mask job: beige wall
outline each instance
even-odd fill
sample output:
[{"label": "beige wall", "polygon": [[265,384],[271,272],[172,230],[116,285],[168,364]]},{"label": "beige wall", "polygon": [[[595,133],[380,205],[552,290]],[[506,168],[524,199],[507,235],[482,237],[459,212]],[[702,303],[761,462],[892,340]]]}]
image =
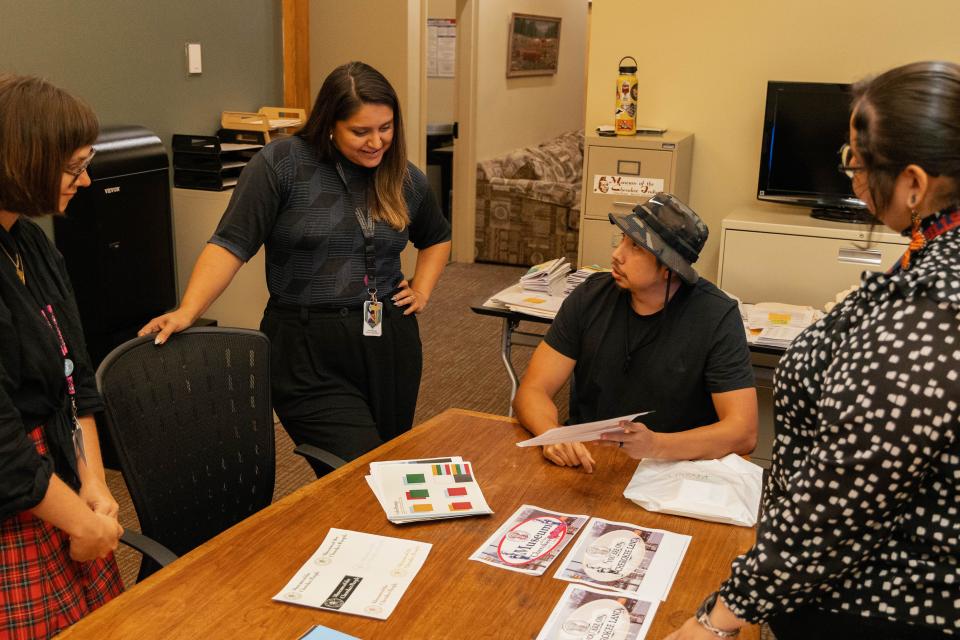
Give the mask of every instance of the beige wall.
[{"label": "beige wall", "polygon": [[352,60],[360,60],[373,66],[386,76],[396,90],[402,106],[405,123],[409,159],[423,168],[425,155],[420,110],[423,91],[421,58],[423,54],[420,21],[425,25],[425,0],[351,0],[347,2],[332,2],[328,0],[311,0],[309,10],[310,63],[311,91],[315,96],[327,74],[339,65]]},{"label": "beige wall", "polygon": [[[427,121],[433,123],[447,123],[452,122],[456,119],[455,110],[455,78],[427,77]],[[427,18],[456,19],[456,0],[428,0]]]},{"label": "beige wall", "polygon": [[637,121],[695,132],[691,205],[711,227],[711,238],[698,264],[702,274],[713,279],[716,273],[721,219],[739,205],[761,205],[755,200],[765,88],[767,80],[849,82],[906,62],[923,59],[960,59],[960,43],[955,30],[960,11],[958,0],[921,0],[908,6],[894,0],[807,0],[800,2],[771,2],[763,0],[640,2],[633,0],[597,0],[592,7],[586,124],[589,129],[612,120],[614,82],[620,57],[631,54],[638,59],[641,78]]},{"label": "beige wall", "polygon": [[[587,0],[481,0],[479,10],[477,57],[478,61],[476,142],[477,160],[483,160],[514,148],[537,144],[564,132],[581,128],[583,124],[584,69],[586,53]],[[510,16],[513,12],[562,17],[558,73],[551,76],[506,78],[508,39]]]}]

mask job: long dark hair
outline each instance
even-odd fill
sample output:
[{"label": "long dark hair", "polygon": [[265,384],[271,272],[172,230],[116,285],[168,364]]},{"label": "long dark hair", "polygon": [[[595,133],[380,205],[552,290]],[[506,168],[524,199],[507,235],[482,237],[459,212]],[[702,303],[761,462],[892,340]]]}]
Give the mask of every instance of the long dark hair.
[{"label": "long dark hair", "polygon": [[330,160],[335,157],[335,147],[330,136],[337,122],[349,119],[365,104],[378,104],[392,108],[394,134],[391,144],[374,173],[374,188],[372,196],[372,213],[375,218],[384,221],[397,230],[402,230],[410,222],[403,191],[405,183],[410,179],[406,155],[403,120],[397,94],[386,78],[379,71],[364,63],[355,61],[339,66],[328,75],[318,93],[308,121],[297,134],[315,147],[323,160]]},{"label": "long dark hair", "polygon": [[952,192],[941,194],[946,205],[960,200],[960,65],[951,62],[932,61],[913,63],[893,69],[873,78],[869,78],[854,85],[852,125],[857,134],[856,150],[868,171],[868,188],[877,213],[889,206],[896,178],[907,165],[916,164],[933,177],[944,176],[952,179]]},{"label": "long dark hair", "polygon": [[38,77],[0,74],[0,209],[28,216],[38,216],[58,212],[62,175],[71,157],[79,148],[94,144],[100,127],[96,116],[86,103]]}]

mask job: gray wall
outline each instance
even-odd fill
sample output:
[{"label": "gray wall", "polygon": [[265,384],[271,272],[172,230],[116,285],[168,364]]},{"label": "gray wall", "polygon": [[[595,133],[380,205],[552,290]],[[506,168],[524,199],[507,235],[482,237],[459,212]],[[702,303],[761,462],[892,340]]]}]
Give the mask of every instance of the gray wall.
[{"label": "gray wall", "polygon": [[[282,73],[281,4],[279,0],[0,0],[0,71],[39,75],[83,98],[91,104],[103,124],[140,124],[157,133],[169,150],[172,133],[213,134],[218,127],[221,110],[255,110],[264,105],[282,105]],[[184,45],[187,41],[202,43],[203,73],[196,77],[187,75]]]}]

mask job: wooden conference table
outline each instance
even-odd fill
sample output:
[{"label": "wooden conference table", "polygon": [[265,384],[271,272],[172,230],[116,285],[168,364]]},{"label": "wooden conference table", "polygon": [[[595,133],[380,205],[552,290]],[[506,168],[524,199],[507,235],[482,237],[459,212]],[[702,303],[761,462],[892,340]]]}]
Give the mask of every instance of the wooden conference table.
[{"label": "wooden conference table", "polygon": [[[752,544],[755,530],[647,512],[621,495],[637,463],[614,448],[594,447],[598,469],[591,475],[547,463],[537,448],[519,448],[514,445],[527,434],[510,418],[451,409],[357,460],[284,498],[186,555],[76,624],[58,637],[110,639],[191,638],[296,638],[316,623],[365,639],[495,638],[524,639],[536,637],[568,583],[551,577],[563,554],[543,576],[535,577],[494,567],[467,559],[517,507],[525,503],[563,512],[587,514],[693,536],[667,600],[660,605],[648,638],[659,639],[684,622],[728,574],[730,561]],[[425,564],[389,619],[384,621],[275,602],[271,600],[318,547],[331,526],[433,543]],[[370,461],[458,455],[473,463],[477,479],[495,515],[400,525],[390,524],[364,479]],[[748,627],[739,637],[759,638],[758,627]]]}]

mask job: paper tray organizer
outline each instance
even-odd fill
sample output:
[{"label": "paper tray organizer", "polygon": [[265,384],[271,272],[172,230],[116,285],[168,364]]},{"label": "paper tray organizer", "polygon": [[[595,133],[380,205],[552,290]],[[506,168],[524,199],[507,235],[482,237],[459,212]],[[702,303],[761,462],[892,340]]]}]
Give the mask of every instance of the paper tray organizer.
[{"label": "paper tray organizer", "polygon": [[251,157],[261,148],[263,144],[245,144],[227,143],[214,136],[174,134],[172,142],[174,173],[174,186],[180,188],[220,191],[235,186],[242,170]]},{"label": "paper tray organizer", "polygon": [[257,132],[262,134],[264,144],[270,142],[273,137],[288,135],[303,125],[306,118],[306,113],[305,109],[282,107],[263,107],[257,112],[223,111],[221,117],[221,126],[223,130]]}]

